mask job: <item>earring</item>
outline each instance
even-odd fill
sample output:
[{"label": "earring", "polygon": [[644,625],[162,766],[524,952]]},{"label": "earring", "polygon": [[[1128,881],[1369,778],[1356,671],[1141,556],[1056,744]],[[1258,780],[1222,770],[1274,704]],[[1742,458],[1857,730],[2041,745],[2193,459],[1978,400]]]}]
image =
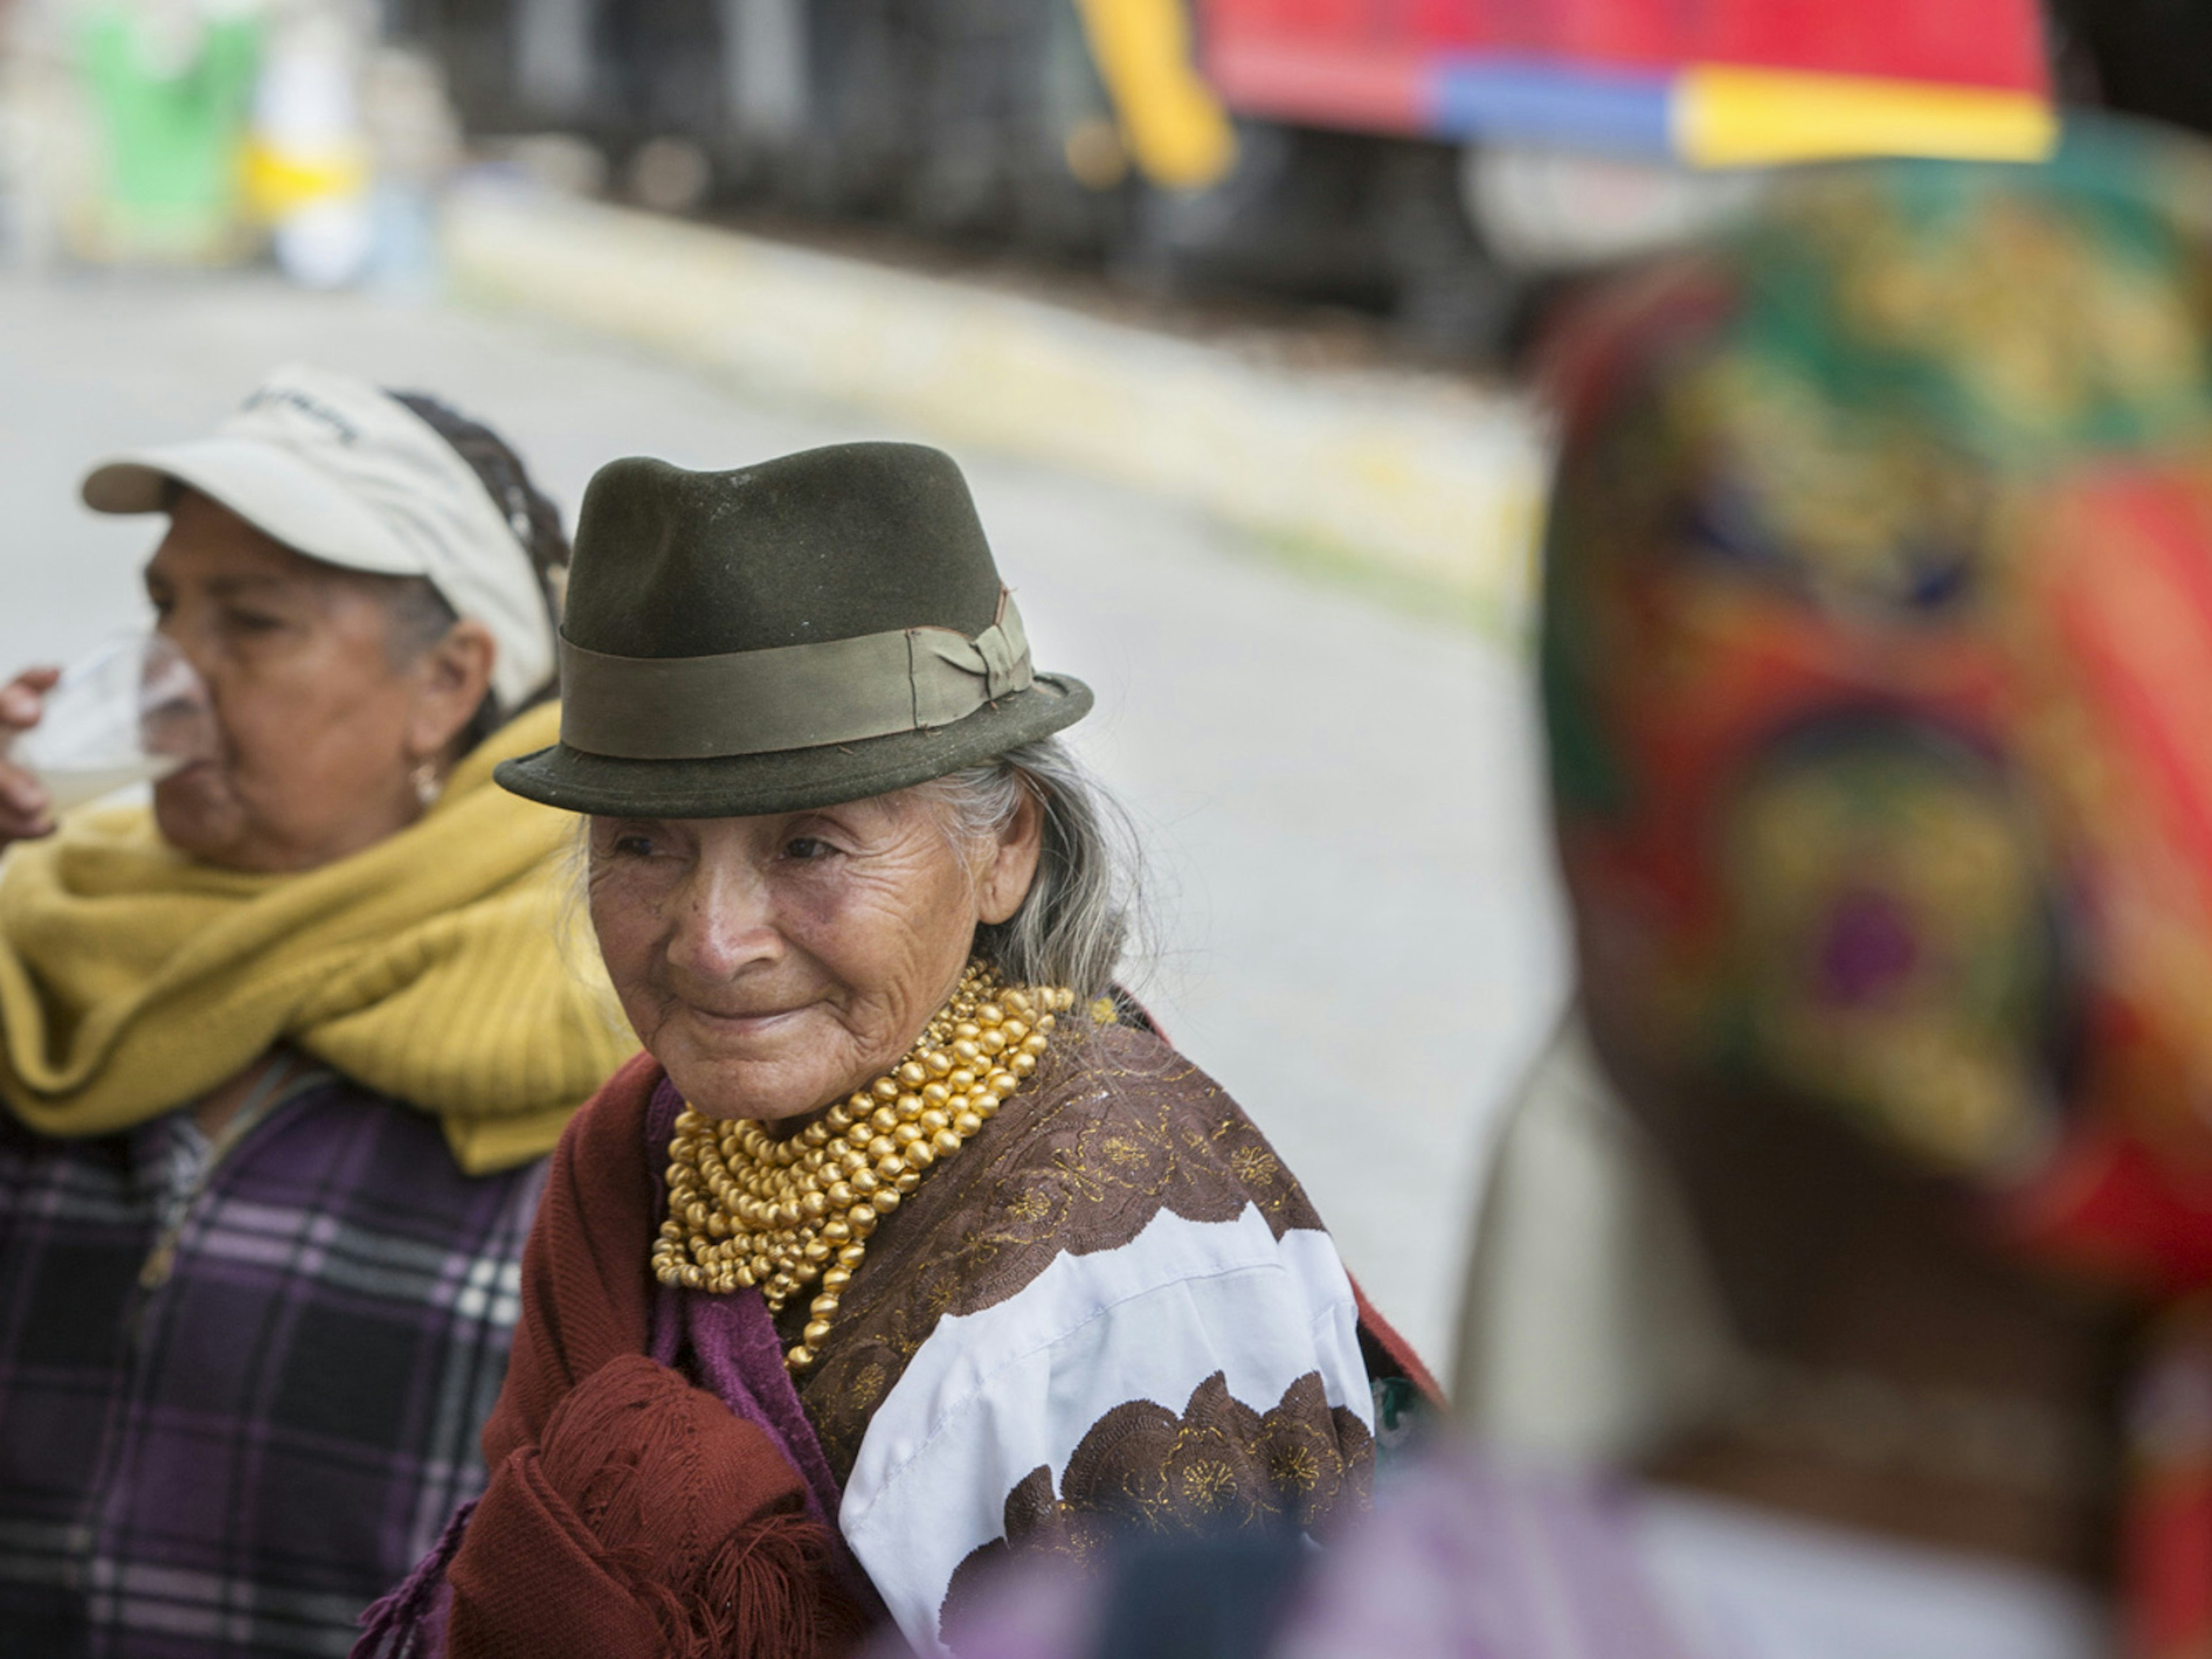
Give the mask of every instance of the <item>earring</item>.
[{"label": "earring", "polygon": [[427,811],[435,805],[441,797],[444,785],[434,760],[426,758],[410,772],[410,780],[421,806]]}]

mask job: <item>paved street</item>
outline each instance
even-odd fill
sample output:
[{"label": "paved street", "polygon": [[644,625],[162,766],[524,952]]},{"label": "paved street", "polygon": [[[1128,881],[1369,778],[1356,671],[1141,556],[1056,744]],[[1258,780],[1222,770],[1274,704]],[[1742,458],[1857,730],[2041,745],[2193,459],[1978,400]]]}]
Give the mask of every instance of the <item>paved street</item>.
[{"label": "paved street", "polygon": [[[963,453],[1006,578],[1019,592],[1038,663],[1085,677],[1099,692],[1099,713],[1074,735],[1127,799],[1151,843],[1159,947],[1137,983],[1181,1046],[1237,1096],[1305,1181],[1371,1295],[1439,1362],[1446,1356],[1460,1255],[1491,1113],[1557,1008],[1564,959],[1534,796],[1529,712],[1518,670],[1484,641],[1284,573],[1237,537],[1161,502],[1078,478]],[[152,525],[98,520],[75,505],[83,465],[106,449],[203,430],[276,362],[304,357],[442,395],[504,430],[570,510],[597,464],[641,452],[694,466],[730,466],[823,441],[903,434],[830,410],[764,407],[684,369],[528,320],[301,295],[265,279],[88,280],[40,287],[0,276],[0,667],[64,658],[143,616],[135,577]]]}]

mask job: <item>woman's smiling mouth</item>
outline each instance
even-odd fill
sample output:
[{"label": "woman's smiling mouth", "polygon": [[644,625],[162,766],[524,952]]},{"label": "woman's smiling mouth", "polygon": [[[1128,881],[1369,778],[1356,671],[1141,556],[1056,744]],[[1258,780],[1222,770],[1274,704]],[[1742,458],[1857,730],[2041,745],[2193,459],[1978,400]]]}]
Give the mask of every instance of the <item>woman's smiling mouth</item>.
[{"label": "woman's smiling mouth", "polygon": [[791,1007],[763,1012],[724,1012],[687,1001],[680,1006],[709,1032],[739,1039],[769,1034],[805,1014],[812,1004],[804,1004]]}]

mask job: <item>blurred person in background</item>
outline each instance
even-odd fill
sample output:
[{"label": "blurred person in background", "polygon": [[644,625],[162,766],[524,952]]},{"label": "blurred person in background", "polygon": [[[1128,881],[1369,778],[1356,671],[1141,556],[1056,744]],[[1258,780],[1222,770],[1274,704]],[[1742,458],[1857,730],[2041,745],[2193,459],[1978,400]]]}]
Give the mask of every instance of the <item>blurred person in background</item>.
[{"label": "blurred person in background", "polygon": [[1373,1455],[1370,1369],[1401,1375],[1301,1188],[1231,1097],[1169,1046],[1114,984],[1133,901],[1112,803],[1055,736],[1092,705],[1081,682],[1036,671],[961,475],[948,456],[918,446],[855,443],[712,474],[632,459],[603,468],[586,496],[563,643],[562,743],[498,769],[507,787],[590,817],[590,911],[613,981],[648,1053],[618,1074],[565,1136],[526,1260],[515,1362],[486,1436],[488,1494],[372,1620],[364,1655],[801,1656],[839,1650],[885,1613],[916,1650],[942,1652],[942,1623],[1002,1558],[1080,1559],[1133,1518],[1168,1536],[1275,1524],[1321,1532],[1364,1507]]},{"label": "blurred person in background", "polygon": [[[564,819],[492,787],[492,765],[550,739],[557,581],[568,553],[557,513],[498,436],[434,400],[297,366],[276,374],[213,435],[109,461],[83,481],[94,509],[168,517],[144,577],[159,627],[210,688],[219,752],[157,782],[150,804],[87,807],[57,826],[38,778],[1,757],[0,1099],[0,1646],[21,1654],[149,1656],[343,1653],[362,1607],[409,1567],[481,1480],[475,1437],[505,1372],[522,1245],[558,1129],[629,1050],[605,985],[565,961],[556,941]],[[0,726],[35,729],[56,672],[34,669],[0,689]]]},{"label": "blurred person in background", "polygon": [[[1553,364],[1566,427],[1548,542],[1543,671],[1559,842],[1575,920],[1581,1002],[1504,1140],[1474,1265],[1462,1404],[1501,1438],[1559,1452],[1576,1437],[1531,1408],[1536,1375],[1579,1353],[1583,1428],[1639,1472],[1611,1496],[1467,1464],[1422,1488],[1400,1524],[1433,1528],[1463,1566],[1477,1528],[1513,1516],[1552,1547],[1560,1577],[1517,1553],[1523,1632],[1546,1583],[1584,1588],[1583,1637],[1607,1621],[1689,1653],[2179,1656],[2212,1644],[2212,1393],[2196,1300],[2212,1277],[2212,1030],[2199,1009],[2212,946],[2212,753],[2200,732],[2212,679],[2212,241],[2201,218],[2212,158],[2182,139],[2083,123],[2045,167],[1905,163],[1832,169],[1791,185],[1735,240],[1613,292],[1568,331]],[[1598,1295],[1576,1306],[1578,1224],[1613,1235]],[[1596,1170],[1597,1204],[1550,1179],[1579,1161]],[[1465,1603],[1435,1586],[1413,1623]],[[1525,1633],[1503,1646],[1538,1655],[1569,1650]]]},{"label": "blurred person in background", "polygon": [[[1542,669],[1559,848],[1575,915],[1581,997],[1503,1146],[1474,1262],[1462,1407],[1513,1443],[1445,1449],[1380,1493],[1373,1519],[1312,1561],[1247,1547],[1198,1562],[1135,1553],[1100,1585],[1024,1583],[965,1633],[969,1659],[1094,1655],[1664,1659],[2179,1659],[2212,1651],[2212,154],[2142,131],[2087,128],[2041,168],[1912,162],[1827,168],[1782,187],[1740,234],[1620,283],[1572,319],[1551,360],[1565,423],[1547,538]],[[1612,1477],[1572,1468],[1571,1427],[1622,1462]],[[1573,1306],[1576,1256],[1601,1256],[1595,1293]],[[1554,1178],[1577,1158],[1601,1170],[1582,1187]]]}]

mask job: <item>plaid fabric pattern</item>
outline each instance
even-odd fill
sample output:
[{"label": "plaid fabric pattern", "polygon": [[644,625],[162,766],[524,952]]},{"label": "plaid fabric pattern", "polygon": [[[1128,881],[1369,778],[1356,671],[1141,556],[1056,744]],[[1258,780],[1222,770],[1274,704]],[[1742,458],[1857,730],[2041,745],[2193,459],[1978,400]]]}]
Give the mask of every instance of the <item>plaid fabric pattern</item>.
[{"label": "plaid fabric pattern", "polygon": [[70,1143],[39,1139],[0,1114],[0,1654],[143,1659],[347,1653],[363,1607],[398,1581],[437,1539],[450,1511],[483,1483],[476,1437],[501,1382],[517,1309],[520,1256],[544,1176],[543,1161],[487,1178],[460,1174],[435,1121],[326,1073],[298,1088],[224,1155],[168,1235],[161,1226],[176,1126],[161,1120],[125,1135]]}]

